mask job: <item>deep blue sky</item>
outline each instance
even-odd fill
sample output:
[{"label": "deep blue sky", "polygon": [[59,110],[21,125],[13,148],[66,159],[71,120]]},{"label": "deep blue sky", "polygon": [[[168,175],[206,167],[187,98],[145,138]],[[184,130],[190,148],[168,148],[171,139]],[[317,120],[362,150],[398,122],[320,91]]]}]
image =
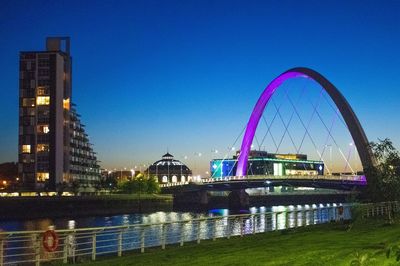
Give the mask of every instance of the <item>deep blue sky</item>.
[{"label": "deep blue sky", "polygon": [[[296,66],[311,67],[323,74],[338,87],[348,100],[361,121],[370,140],[390,137],[398,148],[400,141],[399,105],[400,87],[399,67],[400,63],[400,1],[171,1],[1,1],[0,10],[0,125],[0,162],[17,160],[18,104],[18,53],[22,50],[43,50],[46,36],[70,36],[73,61],[73,98],[104,168],[131,167],[135,164],[147,164],[159,158],[167,149],[180,160],[186,154],[190,168],[203,171],[207,168],[212,149],[225,149],[232,144],[244,126],[259,95],[267,84],[283,71]],[[199,151],[204,155],[194,160]]]}]

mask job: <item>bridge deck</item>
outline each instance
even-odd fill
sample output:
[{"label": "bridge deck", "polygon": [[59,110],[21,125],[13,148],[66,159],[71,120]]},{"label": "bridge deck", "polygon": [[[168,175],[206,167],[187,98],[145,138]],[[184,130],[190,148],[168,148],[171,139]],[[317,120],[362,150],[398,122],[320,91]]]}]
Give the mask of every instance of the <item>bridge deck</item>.
[{"label": "bridge deck", "polygon": [[294,186],[323,188],[327,188],[343,190],[351,190],[357,187],[362,187],[366,185],[366,179],[364,175],[343,175],[339,176],[333,175],[320,176],[316,175],[312,176],[281,176],[259,175],[248,176],[238,177],[239,176],[226,177],[218,179],[204,179],[203,182],[180,184],[170,184],[162,186],[164,192],[184,191],[205,190],[229,190],[275,186]]}]

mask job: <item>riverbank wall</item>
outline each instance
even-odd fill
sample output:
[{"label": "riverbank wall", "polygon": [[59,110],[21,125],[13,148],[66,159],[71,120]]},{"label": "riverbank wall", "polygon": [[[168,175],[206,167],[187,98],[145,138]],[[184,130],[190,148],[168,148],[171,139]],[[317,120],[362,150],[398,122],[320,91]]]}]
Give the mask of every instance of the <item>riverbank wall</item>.
[{"label": "riverbank wall", "polygon": [[172,211],[173,207],[173,196],[168,196],[139,198],[135,198],[127,196],[126,197],[118,195],[114,196],[101,196],[53,197],[16,197],[0,198],[0,220],[46,218],[91,216],[124,214],[135,213],[147,213],[159,211]]}]

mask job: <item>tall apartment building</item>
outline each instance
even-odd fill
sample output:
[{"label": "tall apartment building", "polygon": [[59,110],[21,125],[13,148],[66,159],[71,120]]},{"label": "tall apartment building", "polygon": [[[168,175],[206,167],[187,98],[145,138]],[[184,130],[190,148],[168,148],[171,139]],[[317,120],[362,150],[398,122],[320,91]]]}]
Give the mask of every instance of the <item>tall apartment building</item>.
[{"label": "tall apartment building", "polygon": [[72,59],[70,55],[70,42],[69,37],[52,37],[46,39],[46,51],[26,51],[20,53],[19,107],[19,174],[24,186],[31,189],[40,189],[46,187],[54,190],[58,184],[64,182],[71,182],[75,180],[89,188],[99,180],[100,173],[96,158],[83,127],[79,121],[79,117],[72,105],[71,99],[72,95]]}]

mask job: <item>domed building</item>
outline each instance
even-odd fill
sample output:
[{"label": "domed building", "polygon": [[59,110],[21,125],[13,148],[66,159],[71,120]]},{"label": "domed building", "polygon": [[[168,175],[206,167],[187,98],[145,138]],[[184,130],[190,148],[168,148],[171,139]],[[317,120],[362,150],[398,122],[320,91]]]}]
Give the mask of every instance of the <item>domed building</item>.
[{"label": "domed building", "polygon": [[162,156],[162,159],[155,162],[151,165],[149,167],[145,172],[145,175],[156,176],[160,184],[183,183],[191,181],[192,177],[192,171],[184,164],[178,160],[175,160],[173,155],[168,152]]}]

